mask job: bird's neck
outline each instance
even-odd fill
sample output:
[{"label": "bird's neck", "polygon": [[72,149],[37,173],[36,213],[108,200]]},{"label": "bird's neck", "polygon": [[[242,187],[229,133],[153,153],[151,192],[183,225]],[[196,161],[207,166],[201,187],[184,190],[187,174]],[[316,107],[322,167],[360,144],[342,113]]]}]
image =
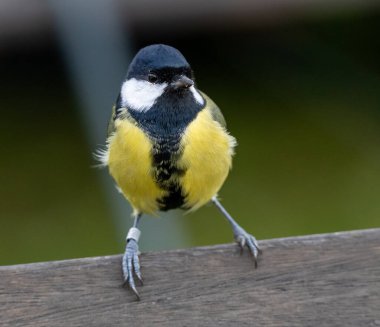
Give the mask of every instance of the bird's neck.
[{"label": "bird's neck", "polygon": [[180,139],[180,136],[186,128],[196,117],[198,113],[202,110],[203,106],[196,102],[190,92],[187,93],[175,95],[169,93],[161,96],[149,110],[142,112],[130,110],[130,114],[132,117],[144,131],[146,133],[152,138],[165,142],[172,142],[176,139]]}]

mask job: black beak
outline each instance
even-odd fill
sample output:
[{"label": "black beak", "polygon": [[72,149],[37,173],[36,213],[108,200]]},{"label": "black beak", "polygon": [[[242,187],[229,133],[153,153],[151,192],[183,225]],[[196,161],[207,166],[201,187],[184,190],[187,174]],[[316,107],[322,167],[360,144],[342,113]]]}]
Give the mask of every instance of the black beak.
[{"label": "black beak", "polygon": [[194,85],[194,81],[186,76],[185,75],[181,75],[174,81],[170,84],[173,89],[183,89],[188,88]]}]

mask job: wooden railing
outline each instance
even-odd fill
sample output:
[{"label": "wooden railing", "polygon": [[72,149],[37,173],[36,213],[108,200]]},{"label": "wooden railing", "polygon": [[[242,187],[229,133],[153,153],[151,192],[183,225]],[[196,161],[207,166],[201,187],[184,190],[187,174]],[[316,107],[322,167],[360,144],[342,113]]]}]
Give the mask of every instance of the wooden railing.
[{"label": "wooden railing", "polygon": [[141,258],[142,270],[146,284],[139,288],[141,302],[136,301],[130,290],[122,288],[121,278],[120,255],[0,267],[0,326],[7,326],[224,326],[380,326],[380,229],[368,230],[260,241],[263,251],[257,270],[248,254],[240,256],[236,245],[231,244],[154,253],[142,253]]}]

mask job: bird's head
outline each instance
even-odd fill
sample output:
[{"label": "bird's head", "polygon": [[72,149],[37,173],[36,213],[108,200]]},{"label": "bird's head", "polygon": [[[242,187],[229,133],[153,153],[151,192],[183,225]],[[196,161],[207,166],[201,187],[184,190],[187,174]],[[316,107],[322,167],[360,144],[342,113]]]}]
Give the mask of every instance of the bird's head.
[{"label": "bird's head", "polygon": [[126,78],[122,86],[119,100],[121,106],[125,106],[132,110],[143,112],[152,108],[159,98],[165,94],[171,97],[181,98],[186,95],[191,95],[195,102],[202,105],[204,101],[202,97],[195,87],[194,79],[191,67],[182,54],[176,49],[170,46],[160,44],[155,45],[151,45],[141,49],[136,55],[132,61],[129,67]]}]

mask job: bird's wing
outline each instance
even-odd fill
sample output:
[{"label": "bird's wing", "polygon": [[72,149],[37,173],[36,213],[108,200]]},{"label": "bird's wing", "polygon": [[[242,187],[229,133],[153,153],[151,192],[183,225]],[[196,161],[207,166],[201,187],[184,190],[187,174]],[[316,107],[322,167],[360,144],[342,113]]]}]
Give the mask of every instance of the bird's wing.
[{"label": "bird's wing", "polygon": [[218,122],[221,126],[226,127],[226,122],[224,117],[220,109],[219,108],[210,97],[208,97],[205,93],[201,92],[202,95],[206,101],[206,106],[211,113],[214,120]]},{"label": "bird's wing", "polygon": [[111,136],[115,131],[115,126],[116,110],[116,106],[115,104],[112,108],[112,113],[108,124],[107,131],[107,138]]}]

